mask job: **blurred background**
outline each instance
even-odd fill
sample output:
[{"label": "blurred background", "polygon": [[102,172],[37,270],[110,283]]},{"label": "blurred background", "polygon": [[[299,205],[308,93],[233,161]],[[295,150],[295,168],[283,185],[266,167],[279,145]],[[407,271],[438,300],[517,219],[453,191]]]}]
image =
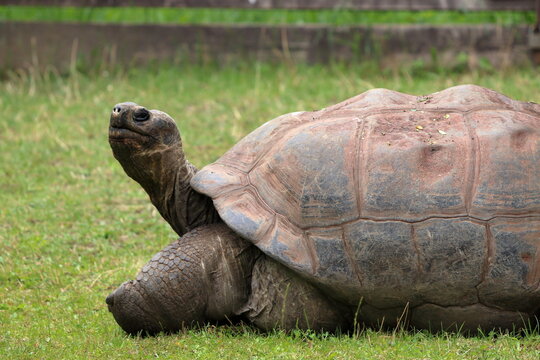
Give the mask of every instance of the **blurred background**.
[{"label": "blurred background", "polygon": [[367,0],[142,0],[135,1],[105,0],[0,0],[0,67],[5,68],[52,65],[61,68],[83,64],[87,66],[106,63],[139,64],[160,61],[216,62],[220,64],[247,60],[301,62],[314,63],[374,61],[383,66],[397,66],[408,60],[420,61],[426,64],[446,66],[466,61],[469,66],[506,66],[523,64],[532,59],[540,63],[540,42],[532,29],[537,22],[535,8],[540,2],[536,0],[415,0],[408,1],[388,0],[383,1]]},{"label": "blurred background", "polygon": [[0,359],[171,358],[200,359],[249,358],[325,359],[334,358],[431,359],[539,359],[539,331],[523,336],[496,333],[475,337],[367,330],[356,336],[335,336],[298,333],[295,337],[279,332],[262,335],[246,326],[210,327],[169,336],[142,339],[126,337],[107,310],[104,298],[121,283],[133,277],[152,255],[177,238],[137,184],[128,178],[112,155],[107,139],[109,115],[115,103],[130,101],[168,112],[178,123],[188,159],[199,168],[217,159],[241,138],[270,119],[289,112],[320,109],[374,88],[381,87],[416,95],[429,94],[457,84],[472,83],[487,87],[519,100],[540,102],[539,52],[540,46],[536,11],[540,0],[364,0],[0,0],[0,108],[5,115],[0,119],[0,345]]}]

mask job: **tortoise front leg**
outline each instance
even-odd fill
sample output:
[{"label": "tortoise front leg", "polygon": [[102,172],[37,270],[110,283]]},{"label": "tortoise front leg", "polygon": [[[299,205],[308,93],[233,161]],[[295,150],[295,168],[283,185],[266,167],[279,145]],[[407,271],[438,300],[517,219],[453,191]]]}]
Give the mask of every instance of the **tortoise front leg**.
[{"label": "tortoise front leg", "polygon": [[215,224],[195,229],[165,248],[157,254],[144,266],[135,279],[124,283],[106,298],[106,302],[118,324],[127,332],[133,334],[140,332],[155,333],[162,331],[171,332],[187,327],[203,324],[208,321],[222,320],[233,315],[246,303],[249,293],[251,273],[253,264],[260,253],[254,246],[239,237],[223,224]]}]

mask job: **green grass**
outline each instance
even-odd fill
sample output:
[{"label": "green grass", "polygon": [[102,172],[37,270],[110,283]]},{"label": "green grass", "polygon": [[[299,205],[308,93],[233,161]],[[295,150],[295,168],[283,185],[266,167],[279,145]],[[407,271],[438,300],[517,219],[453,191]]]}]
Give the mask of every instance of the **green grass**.
[{"label": "green grass", "polygon": [[5,6],[0,8],[0,20],[21,21],[49,21],[119,23],[163,23],[186,24],[232,23],[269,24],[307,24],[311,23],[320,24],[345,25],[364,24],[403,24],[407,23],[426,24],[472,24],[491,23],[508,25],[517,24],[531,24],[535,22],[535,15],[533,11],[489,11],[471,12],[449,11],[364,11],[342,10],[264,10],[242,9],[210,9],[150,8],[84,8],[62,7],[25,7]]},{"label": "green grass", "polygon": [[298,332],[288,335],[282,333],[260,334],[245,326],[210,327],[182,334],[141,339],[128,337],[121,331],[107,310],[104,301],[105,296],[122,282],[133,277],[141,266],[156,252],[176,237],[155,211],[139,186],[127,178],[112,156],[107,141],[108,115],[114,103],[130,100],[166,111],[176,119],[181,129],[188,156],[198,167],[211,162],[247,133],[269,119],[290,111],[319,109],[374,87],[384,87],[415,94],[426,94],[460,83],[474,83],[495,89],[517,99],[540,102],[540,78],[535,69],[508,69],[502,72],[463,70],[458,72],[417,68],[381,71],[372,65],[344,66],[278,66],[254,64],[223,67],[184,65],[153,67],[124,70],[103,69],[60,76],[53,71],[9,73],[0,83],[0,107],[3,112],[0,131],[0,359],[170,358],[179,359],[245,358],[330,359],[365,358],[390,359],[538,359],[540,355],[540,335],[536,332],[523,336],[512,334],[490,334],[474,337],[446,334],[436,336],[424,333],[367,330],[356,336],[335,336]]}]

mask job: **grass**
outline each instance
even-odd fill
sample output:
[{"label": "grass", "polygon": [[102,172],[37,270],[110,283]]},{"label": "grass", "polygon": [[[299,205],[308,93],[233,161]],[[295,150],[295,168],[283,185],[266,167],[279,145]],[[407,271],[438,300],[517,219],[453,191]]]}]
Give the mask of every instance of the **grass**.
[{"label": "grass", "polygon": [[387,359],[538,359],[540,355],[540,336],[536,331],[525,335],[495,333],[472,337],[450,334],[435,335],[419,332],[365,330],[356,336],[335,336],[305,332],[260,334],[247,326],[210,327],[181,334],[143,338],[128,337],[117,326],[104,303],[105,296],[123,281],[130,279],[151,256],[176,237],[155,211],[138,185],[127,178],[112,156],[107,141],[108,115],[114,103],[130,100],[166,111],[176,118],[181,129],[188,156],[198,167],[211,162],[247,133],[269,119],[290,111],[318,109],[374,87],[384,87],[415,94],[426,94],[460,83],[474,83],[495,89],[517,99],[540,102],[540,78],[535,69],[507,69],[501,72],[488,70],[410,68],[380,71],[372,65],[340,66],[282,66],[259,64],[220,67],[181,65],[126,69],[105,69],[82,72],[74,70],[67,76],[60,76],[54,70],[8,73],[0,83],[0,106],[4,115],[0,125],[0,322],[0,359],[166,358],[183,359],[243,358],[332,359],[362,358]]},{"label": "grass", "polygon": [[488,11],[472,12],[450,11],[372,11],[336,10],[259,10],[247,9],[145,8],[130,7],[126,8],[106,8],[42,7],[36,6],[32,7],[0,6],[0,21],[54,21],[77,22],[122,23],[163,23],[186,24],[238,23],[262,24],[321,24],[344,25],[377,24],[471,24],[493,23],[503,25],[524,24],[532,24],[536,21],[534,11]]}]

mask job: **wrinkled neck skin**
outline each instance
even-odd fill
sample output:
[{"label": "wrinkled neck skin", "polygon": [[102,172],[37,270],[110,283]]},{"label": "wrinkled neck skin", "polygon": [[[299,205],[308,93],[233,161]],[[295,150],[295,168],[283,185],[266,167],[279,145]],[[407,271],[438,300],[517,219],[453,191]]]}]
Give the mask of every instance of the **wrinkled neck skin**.
[{"label": "wrinkled neck skin", "polygon": [[114,156],[121,164],[127,175],[140,184],[148,194],[152,203],[177,234],[181,236],[199,226],[218,222],[219,218],[210,198],[193,190],[190,185],[190,180],[198,170],[186,160],[182,147],[182,143],[179,139],[176,143],[169,145],[157,145],[149,149],[141,149],[137,151],[126,151],[121,148],[113,148]]}]

